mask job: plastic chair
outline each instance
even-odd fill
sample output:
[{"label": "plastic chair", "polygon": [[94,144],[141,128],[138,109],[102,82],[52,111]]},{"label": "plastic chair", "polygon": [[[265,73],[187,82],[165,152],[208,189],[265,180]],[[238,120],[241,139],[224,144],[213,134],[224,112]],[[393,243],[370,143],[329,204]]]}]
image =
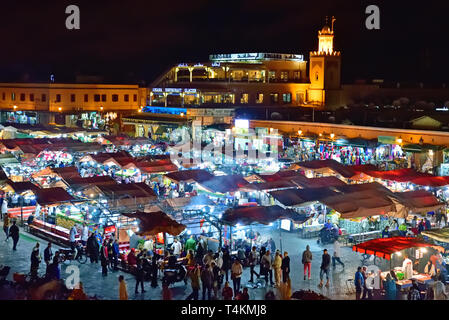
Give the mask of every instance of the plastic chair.
[{"label": "plastic chair", "polygon": [[346,295],[350,295],[355,294],[356,291],[354,283],[354,279],[350,278],[352,279],[347,279],[346,282]]}]

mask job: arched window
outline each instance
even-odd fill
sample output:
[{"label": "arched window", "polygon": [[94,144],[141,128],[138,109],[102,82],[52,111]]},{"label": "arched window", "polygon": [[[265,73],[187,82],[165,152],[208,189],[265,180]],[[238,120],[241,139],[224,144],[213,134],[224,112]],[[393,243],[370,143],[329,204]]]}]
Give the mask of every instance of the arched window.
[{"label": "arched window", "polygon": [[315,81],[318,81],[319,77],[319,75],[317,71],[315,74]]}]

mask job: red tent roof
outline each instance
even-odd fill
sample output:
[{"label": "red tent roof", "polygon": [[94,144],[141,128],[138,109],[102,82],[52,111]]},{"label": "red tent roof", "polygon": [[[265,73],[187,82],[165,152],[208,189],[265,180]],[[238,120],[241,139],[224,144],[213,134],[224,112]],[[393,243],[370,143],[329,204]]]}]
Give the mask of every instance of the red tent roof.
[{"label": "red tent roof", "polygon": [[410,237],[393,237],[391,238],[381,238],[368,241],[358,244],[353,246],[353,251],[360,252],[358,253],[374,254],[379,257],[389,260],[391,259],[391,255],[396,252],[415,247],[432,247],[439,250],[439,247],[422,241],[416,238]]}]

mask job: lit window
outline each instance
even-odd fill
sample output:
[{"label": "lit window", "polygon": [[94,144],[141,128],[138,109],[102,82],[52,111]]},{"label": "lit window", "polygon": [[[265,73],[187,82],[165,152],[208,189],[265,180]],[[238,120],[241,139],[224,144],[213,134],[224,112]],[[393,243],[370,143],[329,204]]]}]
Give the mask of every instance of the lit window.
[{"label": "lit window", "polygon": [[276,79],[276,72],[274,71],[269,71],[268,73],[269,81],[275,81]]},{"label": "lit window", "polygon": [[282,71],[280,75],[281,82],[282,81],[287,82],[288,80],[288,71]]},{"label": "lit window", "polygon": [[291,93],[284,93],[283,96],[283,102],[286,103],[291,103]]},{"label": "lit window", "polygon": [[300,71],[295,71],[294,74],[294,80],[296,81],[300,80]]},{"label": "lit window", "polygon": [[248,93],[243,93],[241,96],[240,103],[245,104],[249,103],[248,102],[249,97]]},{"label": "lit window", "polygon": [[271,93],[270,96],[270,100],[272,104],[278,103],[278,93]]},{"label": "lit window", "polygon": [[263,95],[262,93],[258,93],[256,97],[256,103],[263,103]]}]

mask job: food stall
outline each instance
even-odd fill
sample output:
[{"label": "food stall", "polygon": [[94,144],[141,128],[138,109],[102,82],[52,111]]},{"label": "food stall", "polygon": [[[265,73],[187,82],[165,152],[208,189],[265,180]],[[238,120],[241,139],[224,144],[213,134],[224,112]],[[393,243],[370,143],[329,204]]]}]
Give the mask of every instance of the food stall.
[{"label": "food stall", "polygon": [[[444,248],[422,240],[412,237],[392,237],[390,238],[381,238],[368,241],[354,245],[352,249],[356,252],[381,258],[390,262],[390,266],[385,272],[381,272],[381,278],[383,281],[390,270],[394,271],[398,279],[396,283],[399,290],[411,287],[413,279],[419,283],[417,284],[426,285],[433,282],[429,275],[417,271],[423,269],[425,264],[430,258],[431,253],[430,248],[434,252],[444,252]],[[403,268],[404,260],[406,255],[410,258],[413,272],[408,277]]]}]

